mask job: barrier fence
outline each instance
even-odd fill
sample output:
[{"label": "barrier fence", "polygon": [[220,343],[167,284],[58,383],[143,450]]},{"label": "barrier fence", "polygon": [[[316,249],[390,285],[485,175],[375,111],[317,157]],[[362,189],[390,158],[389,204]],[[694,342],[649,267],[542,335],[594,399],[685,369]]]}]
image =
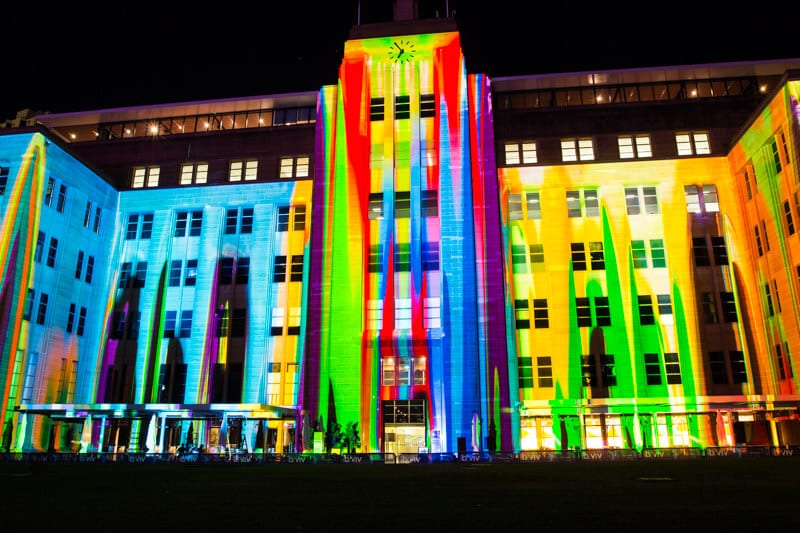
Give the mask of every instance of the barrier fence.
[{"label": "barrier fence", "polygon": [[93,452],[83,453],[61,452],[10,452],[0,453],[0,463],[24,462],[29,463],[175,463],[198,464],[395,464],[466,463],[524,463],[547,462],[602,461],[667,460],[712,458],[747,458],[800,456],[800,446],[771,447],[767,446],[738,446],[734,447],[683,448],[645,448],[640,451],[632,449],[586,449],[522,451],[518,453],[502,452],[474,452],[458,454],[448,453],[374,453],[336,454],[293,453],[285,454],[263,453],[182,453],[135,453]]}]

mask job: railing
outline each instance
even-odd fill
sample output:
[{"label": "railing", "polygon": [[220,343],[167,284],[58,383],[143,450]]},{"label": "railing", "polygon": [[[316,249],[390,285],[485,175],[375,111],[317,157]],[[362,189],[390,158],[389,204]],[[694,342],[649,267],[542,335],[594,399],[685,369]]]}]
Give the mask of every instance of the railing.
[{"label": "railing", "polygon": [[646,448],[639,451],[631,449],[586,449],[522,451],[518,453],[505,452],[435,453],[373,453],[337,454],[291,453],[284,454],[266,453],[187,453],[183,454],[165,453],[136,453],[94,452],[84,453],[62,452],[0,452],[0,464],[7,463],[66,464],[70,463],[123,464],[139,463],[212,464],[424,464],[444,463],[459,464],[481,463],[485,464],[514,463],[597,461],[666,460],[716,458],[735,458],[800,457],[800,446],[734,446],[726,447],[691,448],[687,447],[671,448]]}]

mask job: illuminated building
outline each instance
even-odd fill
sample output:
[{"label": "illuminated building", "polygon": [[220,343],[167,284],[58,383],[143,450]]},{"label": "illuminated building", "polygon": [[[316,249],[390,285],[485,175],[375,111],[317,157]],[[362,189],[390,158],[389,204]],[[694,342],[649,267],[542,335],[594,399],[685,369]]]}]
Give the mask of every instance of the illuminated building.
[{"label": "illuminated building", "polygon": [[39,116],[40,126],[4,131],[0,139],[3,273],[0,312],[4,338],[0,371],[3,428],[15,450],[171,450],[182,444],[280,452],[310,450],[331,424],[359,423],[360,450],[397,453],[732,446],[736,444],[799,445],[800,431],[795,363],[800,347],[798,208],[798,60],[755,62],[497,78],[467,72],[455,20],[399,18],[393,23],[355,26],[346,44],[337,84],[302,93]]}]

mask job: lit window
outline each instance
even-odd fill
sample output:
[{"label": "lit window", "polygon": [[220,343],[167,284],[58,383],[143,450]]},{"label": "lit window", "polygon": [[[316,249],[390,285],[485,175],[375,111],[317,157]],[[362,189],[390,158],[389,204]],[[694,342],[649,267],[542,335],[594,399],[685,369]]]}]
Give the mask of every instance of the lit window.
[{"label": "lit window", "polygon": [[423,317],[423,327],[427,329],[437,329],[441,327],[441,300],[438,296],[434,298],[424,298]]},{"label": "lit window", "polygon": [[704,132],[681,132],[676,134],[676,144],[678,156],[705,155],[710,154],[710,144],[708,134]]},{"label": "lit window", "polygon": [[180,184],[182,185],[197,184],[202,184],[207,183],[208,169],[208,163],[185,163],[181,165]]},{"label": "lit window", "polygon": [[367,302],[367,330],[380,330],[382,327],[383,305],[383,301],[378,299],[372,299]]},{"label": "lit window", "polygon": [[411,309],[411,298],[400,298],[395,300],[395,329],[400,330],[406,330],[411,329],[412,322]]},{"label": "lit window", "polygon": [[147,167],[134,167],[133,171],[132,188],[154,187],[158,186],[160,171],[160,166],[149,166]]}]

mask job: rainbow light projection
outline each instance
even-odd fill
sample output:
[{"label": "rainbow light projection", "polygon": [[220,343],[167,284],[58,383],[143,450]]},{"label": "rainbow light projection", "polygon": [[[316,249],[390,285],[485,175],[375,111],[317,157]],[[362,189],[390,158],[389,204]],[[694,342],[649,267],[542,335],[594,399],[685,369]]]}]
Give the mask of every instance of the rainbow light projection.
[{"label": "rainbow light projection", "polygon": [[[476,449],[482,449],[490,426],[495,425],[496,448],[511,449],[512,439],[501,276],[499,220],[497,214],[488,85],[486,78],[466,75],[457,32],[347,41],[337,86],[321,91],[313,240],[314,260],[308,313],[320,320],[309,327],[304,408],[312,420],[359,423],[369,450],[414,451],[428,447],[432,452],[457,450],[459,437]],[[424,411],[424,417],[409,421],[403,417],[403,409]],[[403,53],[414,53],[412,61],[392,61]]]},{"label": "rainbow light projection", "polygon": [[[0,324],[3,342],[0,364],[2,446],[17,450],[168,450],[191,441],[216,451],[233,444],[249,450],[311,451],[329,426],[359,423],[360,451],[406,452],[503,451],[731,446],[735,444],[800,445],[795,356],[800,351],[798,154],[800,150],[800,82],[788,82],[755,119],[727,156],[496,168],[489,78],[466,73],[457,32],[347,40],[337,86],[322,87],[316,110],[315,180],[118,191],[41,134],[0,136],[0,167],[7,178],[2,196]],[[52,266],[36,252],[38,236],[59,241]],[[52,199],[64,185],[63,210]],[[95,274],[90,281],[86,264],[91,256]]]}]

